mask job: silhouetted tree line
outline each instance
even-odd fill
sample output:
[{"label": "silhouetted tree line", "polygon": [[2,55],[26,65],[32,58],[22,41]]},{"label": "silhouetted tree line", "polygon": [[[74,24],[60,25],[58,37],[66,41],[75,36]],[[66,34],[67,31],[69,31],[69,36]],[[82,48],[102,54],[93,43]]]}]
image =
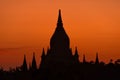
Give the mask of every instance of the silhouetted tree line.
[{"label": "silhouetted tree line", "polygon": [[[97,53],[95,62],[92,61],[88,62],[86,61],[85,56],[84,54],[83,59],[83,61],[81,62],[76,62],[71,65],[66,66],[57,64],[56,65],[52,65],[52,66],[48,68],[49,67],[39,66],[39,68],[37,68],[35,57],[35,53],[33,53],[33,57],[32,64],[28,67],[30,68],[28,68],[26,60],[26,56],[24,54],[24,58],[23,63],[20,67],[16,67],[15,69],[9,69],[9,71],[4,71],[4,69],[2,68],[0,68],[0,80],[119,80],[120,78],[120,59],[116,60],[113,64],[112,60],[107,64],[106,64],[103,62],[99,62],[98,55]],[[42,64],[41,62],[40,66]]]}]

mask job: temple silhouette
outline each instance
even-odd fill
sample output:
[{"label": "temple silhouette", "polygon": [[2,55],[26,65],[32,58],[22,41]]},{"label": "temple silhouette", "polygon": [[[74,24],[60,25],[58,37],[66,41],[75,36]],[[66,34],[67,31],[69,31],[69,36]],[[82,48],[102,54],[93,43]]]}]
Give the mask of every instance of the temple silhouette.
[{"label": "temple silhouette", "polygon": [[11,69],[8,71],[4,71],[1,67],[0,72],[0,80],[119,80],[120,78],[120,59],[116,60],[114,64],[111,59],[108,64],[103,63],[105,62],[100,62],[99,59],[98,53],[96,53],[96,57],[95,61],[90,61],[89,63],[86,59],[85,54],[83,56],[83,61],[79,61],[79,56],[78,51],[76,46],[75,51],[76,52],[72,53],[72,49],[70,47],[70,41],[69,37],[66,32],[63,26],[62,18],[61,14],[61,10],[59,10],[57,25],[55,30],[50,40],[50,48],[48,48],[46,52],[43,47],[41,58],[41,61],[39,65],[39,67],[37,67],[37,65],[35,57],[35,53],[33,51],[33,56],[31,64],[28,65],[26,59],[26,55],[24,55],[23,63],[21,66],[14,68],[16,69]]},{"label": "temple silhouette", "polygon": [[62,21],[61,12],[61,10],[59,10],[58,20],[57,22],[57,26],[54,33],[51,38],[50,43],[50,49],[47,50],[47,52],[46,54],[43,48],[43,51],[41,59],[42,57],[41,65],[39,66],[44,67],[52,68],[50,67],[54,68],[58,66],[65,66],[63,67],[67,66],[72,65],[72,64],[77,62],[76,61],[78,62],[79,61],[78,59],[78,54],[77,49],[76,47],[76,51],[75,55],[72,55],[72,51],[70,47],[70,40],[67,34],[64,29]]}]

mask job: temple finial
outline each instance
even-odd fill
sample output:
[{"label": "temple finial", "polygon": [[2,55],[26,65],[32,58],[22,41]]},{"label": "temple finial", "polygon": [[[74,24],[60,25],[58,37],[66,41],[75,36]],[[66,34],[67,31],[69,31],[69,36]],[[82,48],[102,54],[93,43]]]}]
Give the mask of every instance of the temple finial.
[{"label": "temple finial", "polygon": [[58,21],[58,23],[62,23],[61,11],[59,8],[59,10]]}]

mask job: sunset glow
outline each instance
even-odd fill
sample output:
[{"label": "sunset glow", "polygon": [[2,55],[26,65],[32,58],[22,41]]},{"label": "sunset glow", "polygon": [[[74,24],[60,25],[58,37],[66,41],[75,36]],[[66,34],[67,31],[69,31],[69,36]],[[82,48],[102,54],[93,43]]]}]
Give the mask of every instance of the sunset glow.
[{"label": "sunset glow", "polygon": [[26,54],[28,63],[30,63],[33,55],[34,54],[31,53],[36,52],[36,59],[39,66],[42,49],[44,47],[46,51],[49,46],[49,42],[52,35],[56,27],[58,15],[58,10],[61,9],[62,11],[63,24],[66,31],[70,38],[71,47],[74,51],[75,47],[77,46],[79,50],[80,60],[82,61],[83,54],[85,54],[88,61],[95,60],[95,56],[97,51],[99,54],[100,61],[103,61],[108,63],[111,59],[115,60],[120,58],[120,1],[118,0],[87,0],[58,0],[60,1],[52,0],[0,0],[0,66],[3,66],[4,68],[15,67],[21,65],[23,58],[24,54]]}]

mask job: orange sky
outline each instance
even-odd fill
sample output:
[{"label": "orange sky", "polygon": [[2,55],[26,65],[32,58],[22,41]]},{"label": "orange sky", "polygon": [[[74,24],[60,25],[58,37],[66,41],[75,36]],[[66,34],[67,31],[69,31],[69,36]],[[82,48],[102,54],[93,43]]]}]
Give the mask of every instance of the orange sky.
[{"label": "orange sky", "polygon": [[1,65],[6,68],[10,67],[14,67],[21,64],[25,53],[27,56],[28,63],[31,63],[32,53],[34,51],[36,52],[37,60],[38,64],[40,59],[39,59],[41,51],[44,46],[45,50],[49,45],[49,41],[55,29],[58,16],[58,9],[62,9],[62,14],[64,26],[65,29],[70,38],[71,42],[71,46],[74,52],[74,47],[77,46],[79,50],[79,54],[81,58],[83,54],[87,54],[86,55],[87,60],[94,60],[96,52],[100,53],[99,54],[100,60],[101,61],[109,62],[110,59],[116,60],[116,59],[120,58],[120,1],[118,0],[58,0],[60,1],[54,0],[0,0],[0,65]]}]

